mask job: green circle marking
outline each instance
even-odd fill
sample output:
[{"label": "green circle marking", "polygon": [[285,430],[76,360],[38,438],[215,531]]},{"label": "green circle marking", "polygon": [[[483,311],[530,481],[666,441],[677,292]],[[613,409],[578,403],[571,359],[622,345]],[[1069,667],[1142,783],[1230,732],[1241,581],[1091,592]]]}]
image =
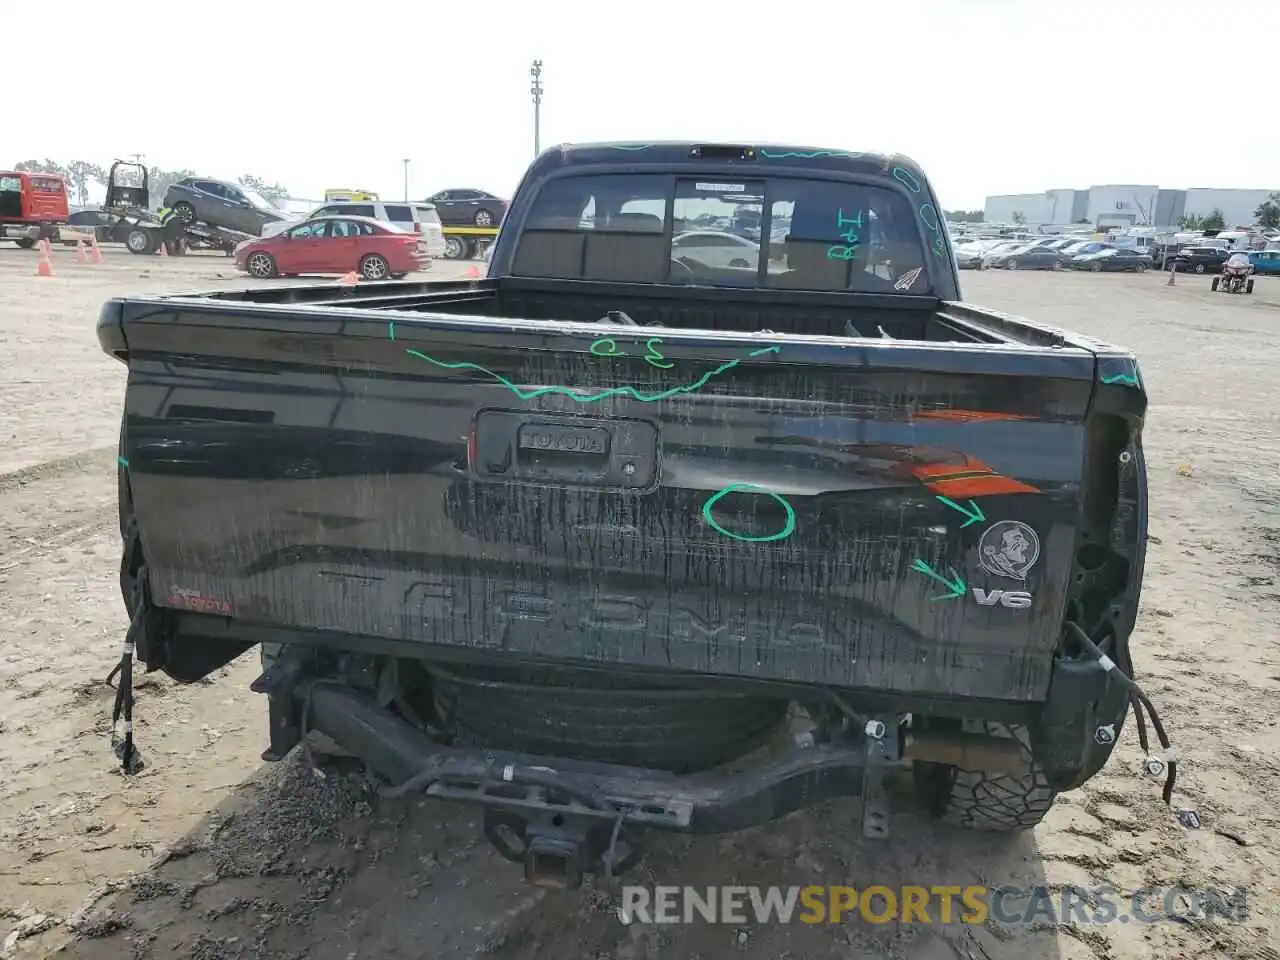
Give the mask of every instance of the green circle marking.
[{"label": "green circle marking", "polygon": [[[785,539],[795,533],[796,523],[795,512],[789,501],[776,492],[754,484],[744,483],[732,483],[713,494],[705,501],[702,513],[704,521],[719,534],[738,541],[755,543],[774,542]],[[783,529],[776,533],[765,536],[747,536],[730,531],[719,524],[712,515],[713,508],[720,499],[732,492],[746,492],[759,493],[773,498],[785,510],[786,520]]]},{"label": "green circle marking", "polygon": [[620,356],[626,356],[626,354],[620,350],[615,339],[611,337],[599,338],[591,344],[589,349],[592,354],[603,357]]}]

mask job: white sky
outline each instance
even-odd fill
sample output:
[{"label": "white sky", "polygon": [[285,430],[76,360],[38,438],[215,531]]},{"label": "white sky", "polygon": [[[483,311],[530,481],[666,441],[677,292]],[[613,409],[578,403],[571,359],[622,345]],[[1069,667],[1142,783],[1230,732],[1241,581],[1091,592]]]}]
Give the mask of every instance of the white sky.
[{"label": "white sky", "polygon": [[[1110,183],[1155,183],[1167,188],[1279,186],[1280,126],[1265,117],[1270,67],[1253,39],[1280,36],[1280,4],[1120,0],[786,0],[780,3],[697,4],[687,0],[490,0],[446,6],[414,0],[318,4],[287,0],[210,0],[145,5],[134,0],[62,0],[36,18],[41,42],[4,43],[5,75],[28,78],[10,90],[0,134],[0,166],[31,158],[100,162],[140,152],[148,164],[230,179],[247,172],[285,183],[295,197],[318,198],[326,187],[366,188],[399,198],[407,156],[411,196],[419,199],[446,187],[478,187],[509,197],[532,154],[531,59],[543,59],[542,144],[617,139],[686,139],[789,144],[906,153],[925,166],[946,208],[980,208],[986,195]],[[1212,112],[1234,96],[1246,101],[1245,122],[1215,124]],[[177,57],[171,69],[141,75],[136,64],[164,61],[168,49]],[[1245,31],[1222,33],[1224,18]]]}]

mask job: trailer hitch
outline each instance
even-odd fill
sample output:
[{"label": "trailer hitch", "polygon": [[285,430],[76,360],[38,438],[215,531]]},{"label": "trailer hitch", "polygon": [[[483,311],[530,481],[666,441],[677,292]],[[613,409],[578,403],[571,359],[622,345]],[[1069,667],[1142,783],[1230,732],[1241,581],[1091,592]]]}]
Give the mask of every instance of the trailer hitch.
[{"label": "trailer hitch", "polygon": [[525,880],[529,885],[562,889],[578,889],[586,873],[602,873],[609,877],[628,871],[640,861],[642,852],[637,836],[622,826],[622,814],[610,821],[578,814],[542,813],[527,817],[500,810],[486,809],[483,824],[484,836],[507,861],[523,864]]}]

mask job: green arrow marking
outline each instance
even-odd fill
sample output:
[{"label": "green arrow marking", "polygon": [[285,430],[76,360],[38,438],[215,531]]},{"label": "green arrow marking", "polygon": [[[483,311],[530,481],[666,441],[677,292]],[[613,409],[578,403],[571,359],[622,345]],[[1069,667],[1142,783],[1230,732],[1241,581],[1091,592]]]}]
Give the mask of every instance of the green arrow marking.
[{"label": "green arrow marking", "polygon": [[963,597],[967,592],[967,583],[951,568],[947,568],[951,578],[942,576],[922,560],[917,559],[912,562],[911,569],[945,585],[950,591],[946,594],[929,598],[931,602],[943,600],[951,600]]},{"label": "green arrow marking", "polygon": [[970,525],[984,521],[986,517],[980,507],[974,500],[970,499],[967,508],[955,502],[944,496],[935,497],[946,506],[959,512],[968,518],[966,522],[962,524],[960,529],[964,529]]}]

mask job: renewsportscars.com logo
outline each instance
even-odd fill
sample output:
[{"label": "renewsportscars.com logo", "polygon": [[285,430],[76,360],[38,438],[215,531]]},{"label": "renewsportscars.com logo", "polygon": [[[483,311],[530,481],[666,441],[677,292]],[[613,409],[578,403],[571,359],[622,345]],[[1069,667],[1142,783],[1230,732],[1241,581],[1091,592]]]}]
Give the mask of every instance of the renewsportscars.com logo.
[{"label": "renewsportscars.com logo", "polygon": [[985,924],[989,919],[1007,925],[1044,923],[1086,925],[1166,922],[1211,919],[1242,923],[1248,918],[1247,895],[1243,887],[1228,891],[1215,888],[1149,887],[1126,894],[1111,886],[1086,887],[948,886],[824,886],[784,887],[730,886],[718,887],[624,886],[618,913],[624,923],[668,924],[687,923],[841,923],[859,919],[868,923]]}]

